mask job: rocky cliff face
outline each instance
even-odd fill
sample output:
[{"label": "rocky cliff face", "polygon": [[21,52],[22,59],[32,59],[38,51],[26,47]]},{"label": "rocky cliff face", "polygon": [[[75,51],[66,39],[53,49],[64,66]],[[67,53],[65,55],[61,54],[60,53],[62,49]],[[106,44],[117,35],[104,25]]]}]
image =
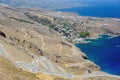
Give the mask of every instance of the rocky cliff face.
[{"label": "rocky cliff face", "polygon": [[[61,24],[66,21],[73,23],[72,22],[73,17],[69,18],[69,14],[70,16],[73,14],[62,13],[48,11],[50,12],[46,13],[46,11],[35,10],[33,9],[16,9],[0,6],[0,80],[51,80],[64,80],[65,77],[65,80],[76,79],[74,80],[90,79],[88,78],[95,80],[98,79],[104,79],[111,75],[106,75],[102,77],[101,75],[97,75],[98,77],[95,75],[92,76],[89,74],[96,73],[100,73],[100,68],[92,62],[88,60],[88,59],[84,53],[83,53],[71,43],[67,40],[61,37],[62,32],[61,34],[59,27],[58,26],[58,30],[52,28],[49,26],[56,25],[56,26],[61,25],[54,22],[56,18]],[[116,78],[112,77],[117,80],[117,79],[120,79],[116,77]],[[86,77],[86,75],[90,75],[90,76]],[[91,77],[95,77],[97,78],[90,78]]]}]

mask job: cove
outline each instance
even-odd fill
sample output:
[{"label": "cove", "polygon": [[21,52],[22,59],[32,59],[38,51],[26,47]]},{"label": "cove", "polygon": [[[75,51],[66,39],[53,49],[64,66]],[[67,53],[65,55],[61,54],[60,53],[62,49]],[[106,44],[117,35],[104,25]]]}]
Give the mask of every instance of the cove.
[{"label": "cove", "polygon": [[116,75],[120,75],[120,36],[112,38],[110,36],[106,35],[101,35],[100,38],[96,39],[92,39],[90,40],[89,38],[90,43],[84,44],[76,44],[77,47],[81,49],[81,51],[85,53],[89,58],[90,60],[94,62],[99,66],[100,66],[102,71],[112,74]]}]

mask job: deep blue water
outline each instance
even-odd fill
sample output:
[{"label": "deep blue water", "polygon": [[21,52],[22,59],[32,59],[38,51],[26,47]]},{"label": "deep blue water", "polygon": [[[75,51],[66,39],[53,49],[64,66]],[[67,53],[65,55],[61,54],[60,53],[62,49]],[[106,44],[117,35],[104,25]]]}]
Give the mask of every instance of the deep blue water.
[{"label": "deep blue water", "polygon": [[[108,38],[110,37],[106,35],[102,35],[102,37],[98,39],[94,40],[90,40],[91,42],[87,44],[76,44],[76,46],[82,50],[89,58],[91,60],[101,67],[101,70],[105,72],[107,72],[111,74],[120,75],[120,37]],[[82,3],[90,5],[91,6],[78,7],[62,9],[57,10],[57,11],[72,12],[78,13],[79,15],[84,16],[96,17],[113,18],[120,18],[120,0],[75,0],[79,2],[77,3]]]},{"label": "deep blue water", "polygon": [[[120,37],[108,38],[110,37],[106,35],[102,35],[102,37],[98,39],[94,40],[90,40],[91,42],[92,43],[84,44],[76,44],[76,46],[82,50],[89,58],[91,60],[101,67],[101,70],[108,73],[118,75],[120,75]],[[79,15],[84,16],[96,17],[113,18],[120,18],[120,0],[75,0],[81,3],[84,3],[89,5],[91,6],[78,7],[62,9],[57,10],[57,11],[72,12],[78,13]]]},{"label": "deep blue water", "polygon": [[90,4],[93,6],[76,7],[72,8],[60,9],[58,11],[72,12],[78,13],[79,15],[84,16],[100,17],[111,18],[120,18],[120,4],[115,4],[111,5],[105,4],[107,5],[103,4],[105,5],[101,4],[102,5],[98,4],[100,5],[94,5]]},{"label": "deep blue water", "polygon": [[91,40],[90,40],[91,42],[87,44],[76,44],[77,47],[81,49],[81,51],[83,51],[89,58],[91,60],[101,67],[101,70],[108,73],[118,75],[120,75],[120,35],[119,37],[109,38],[110,37],[106,35],[102,35],[102,37],[97,39]]}]

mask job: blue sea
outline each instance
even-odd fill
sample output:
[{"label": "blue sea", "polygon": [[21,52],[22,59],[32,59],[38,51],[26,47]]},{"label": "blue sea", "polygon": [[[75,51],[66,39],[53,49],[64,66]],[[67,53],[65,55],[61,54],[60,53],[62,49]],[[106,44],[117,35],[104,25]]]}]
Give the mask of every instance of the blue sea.
[{"label": "blue sea", "polygon": [[[104,35],[102,35],[101,38],[93,40],[90,40],[91,42],[87,44],[76,44],[76,46],[82,50],[89,58],[91,60],[101,67],[101,70],[108,73],[118,75],[120,75],[120,37],[118,37],[110,38],[110,36]],[[120,0],[78,0],[78,2],[82,2],[89,5],[89,6],[78,7],[62,9],[57,10],[57,11],[72,12],[78,13],[79,15],[84,16],[96,17],[109,18],[120,18]]]},{"label": "blue sea", "polygon": [[97,39],[90,40],[89,39],[90,43],[84,44],[76,44],[77,47],[81,49],[81,51],[83,51],[89,58],[91,60],[101,67],[101,70],[108,73],[118,75],[120,75],[120,36],[118,37],[111,38],[110,36],[106,35],[101,35],[101,37]]},{"label": "blue sea", "polygon": [[119,2],[112,2],[112,0],[111,0],[110,1],[105,3],[106,2],[102,2],[100,3],[99,1],[95,3],[89,3],[88,6],[79,7],[69,8],[62,9],[58,9],[58,11],[70,12],[74,12],[77,13],[82,16],[88,16],[97,17],[112,18],[120,18],[120,4],[120,0],[116,0],[119,1]]}]

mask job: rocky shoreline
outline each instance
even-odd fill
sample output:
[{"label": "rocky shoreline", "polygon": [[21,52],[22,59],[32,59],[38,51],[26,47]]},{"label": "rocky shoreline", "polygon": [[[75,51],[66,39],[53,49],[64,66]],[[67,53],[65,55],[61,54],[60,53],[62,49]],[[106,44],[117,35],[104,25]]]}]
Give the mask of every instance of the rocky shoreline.
[{"label": "rocky shoreline", "polygon": [[[93,34],[97,35],[101,33],[105,33],[103,29],[97,24],[101,24],[100,20],[94,20],[87,17],[82,17],[74,14],[49,11],[24,8],[18,8],[18,9],[0,6],[0,33],[1,31],[0,38],[0,54],[2,58],[0,58],[0,79],[7,80],[16,80],[14,79],[22,80],[48,80],[46,79],[55,80],[96,80],[100,79],[104,80],[108,79],[113,80],[119,80],[119,78],[117,77],[112,77],[112,78],[108,75],[103,76],[104,74],[97,75],[93,75],[92,73],[97,72],[97,73],[101,72],[99,66],[89,60],[86,55],[77,48],[75,46],[73,43],[74,39],[80,39],[81,42],[84,42],[84,39],[80,37],[79,33],[90,30],[89,31],[91,37]],[[72,78],[70,74],[74,75],[74,78],[73,76]],[[110,21],[108,20],[104,20],[108,22]],[[7,75],[10,78],[6,78]],[[85,75],[90,75],[88,76]]]}]

